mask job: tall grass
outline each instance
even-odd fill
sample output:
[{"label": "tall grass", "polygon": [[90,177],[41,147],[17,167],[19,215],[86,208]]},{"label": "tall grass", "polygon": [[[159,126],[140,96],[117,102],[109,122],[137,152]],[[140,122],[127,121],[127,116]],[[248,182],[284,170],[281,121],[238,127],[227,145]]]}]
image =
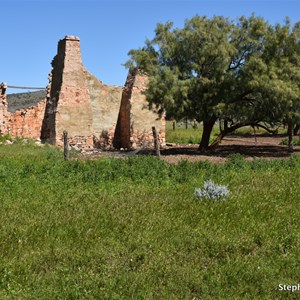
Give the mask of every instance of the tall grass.
[{"label": "tall grass", "polygon": [[[11,145],[0,147],[0,212],[1,216],[0,241],[0,299],[298,299],[299,293],[283,292],[278,291],[278,284],[294,284],[299,282],[300,239],[299,234],[300,213],[298,207],[300,188],[300,159],[295,155],[288,160],[247,162],[240,156],[231,157],[224,165],[215,165],[205,162],[192,164],[184,161],[176,165],[170,165],[154,157],[131,157],[127,159],[103,159],[88,161],[75,160],[64,162],[61,151],[51,147],[38,148],[34,146]],[[195,187],[202,187],[204,181],[209,179],[219,184],[229,185],[230,197],[225,201],[197,200],[193,194]]]}]

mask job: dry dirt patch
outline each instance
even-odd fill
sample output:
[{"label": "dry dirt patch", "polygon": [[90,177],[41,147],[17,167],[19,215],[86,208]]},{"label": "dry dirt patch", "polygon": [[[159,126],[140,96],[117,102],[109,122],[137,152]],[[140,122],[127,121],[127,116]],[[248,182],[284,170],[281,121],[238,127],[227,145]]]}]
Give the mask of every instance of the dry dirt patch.
[{"label": "dry dirt patch", "polygon": [[[287,158],[292,154],[288,153],[286,145],[280,145],[280,144],[284,136],[268,137],[251,137],[231,136],[224,138],[220,146],[214,151],[203,154],[198,152],[197,145],[176,145],[162,149],[161,153],[162,155],[162,159],[170,163],[177,163],[182,160],[187,160],[193,162],[206,160],[215,163],[220,163],[225,162],[229,155],[236,154],[242,154],[247,160],[260,159],[265,159],[269,160],[279,158]],[[294,153],[300,153],[300,146],[294,146]]]},{"label": "dry dirt patch", "polygon": [[[284,137],[285,136],[263,137],[252,137],[230,136],[223,139],[222,144],[215,151],[204,153],[200,153],[198,150],[198,145],[173,144],[172,146],[166,146],[161,149],[161,159],[169,163],[177,163],[183,160],[186,160],[191,162],[204,161],[209,161],[215,163],[224,163],[229,156],[235,154],[240,154],[244,156],[246,160],[260,159],[264,159],[268,160],[281,158],[285,159],[290,157],[291,153],[288,153],[286,145],[279,145]],[[154,149],[145,149],[136,154],[134,150],[129,152],[121,151],[104,151],[95,149],[92,151],[82,152],[80,156],[85,159],[90,159],[100,157],[117,157],[122,158],[134,155],[154,155]],[[294,146],[294,153],[300,153],[300,146]]]}]

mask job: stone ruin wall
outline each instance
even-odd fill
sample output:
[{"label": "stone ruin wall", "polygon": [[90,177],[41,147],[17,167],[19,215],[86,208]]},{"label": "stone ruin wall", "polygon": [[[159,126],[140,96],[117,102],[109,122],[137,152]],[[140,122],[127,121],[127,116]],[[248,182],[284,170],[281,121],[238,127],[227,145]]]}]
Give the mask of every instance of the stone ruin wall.
[{"label": "stone ruin wall", "polygon": [[152,127],[156,127],[159,138],[162,145],[165,143],[165,117],[159,119],[157,114],[149,110],[146,99],[143,93],[147,86],[148,82],[148,78],[146,75],[137,73],[135,79],[132,91],[130,102],[131,106],[130,113],[130,128],[131,130],[130,135],[131,147],[136,148],[140,143],[145,141],[152,142],[153,138]]},{"label": "stone ruin wall", "polygon": [[104,84],[92,75],[87,72],[86,77],[88,81],[89,91],[93,117],[93,132],[94,146],[98,148],[110,148],[112,145],[115,133],[115,129],[117,121],[117,117],[119,112],[120,106],[120,101],[122,93],[122,87],[114,86],[109,86]]},{"label": "stone ruin wall", "polygon": [[0,102],[0,129],[2,134],[8,134],[14,137],[24,137],[28,138],[39,139],[41,134],[42,125],[42,121],[44,117],[44,113],[46,104],[46,98],[41,100],[37,105],[24,109],[18,109],[14,112],[9,112],[6,91],[6,84],[2,84],[0,87],[1,91]]},{"label": "stone ruin wall", "polygon": [[58,42],[57,54],[52,61],[52,71],[49,75],[48,93],[46,99],[42,99],[36,106],[25,109],[20,109],[13,113],[8,112],[5,91],[0,97],[0,126],[2,133],[8,133],[13,136],[19,136],[44,140],[62,147],[63,141],[63,131],[68,130],[69,144],[81,148],[90,148],[94,147],[109,148],[113,145],[117,148],[137,148],[146,141],[152,141],[152,126],[156,126],[163,144],[165,140],[165,125],[164,120],[157,120],[157,115],[146,108],[146,101],[143,92],[147,84],[147,77],[134,70],[130,70],[124,87],[110,86],[104,84],[85,69],[82,63],[79,37],[68,36]]},{"label": "stone ruin wall", "polygon": [[6,124],[8,120],[7,100],[6,95],[6,90],[7,86],[6,83],[1,83],[0,86],[0,127],[1,125],[0,129],[3,134],[4,128],[2,127],[6,126]]},{"label": "stone ruin wall", "polygon": [[144,94],[143,95],[148,83],[148,77],[140,72],[136,69],[129,70],[129,71],[125,85],[123,89],[118,117],[113,144],[115,148],[136,148],[142,145],[143,143],[152,142],[153,138],[152,127],[155,126],[158,132],[161,144],[165,144],[165,118],[158,119],[158,115],[147,109],[147,103]]},{"label": "stone ruin wall", "polygon": [[44,117],[44,113],[46,104],[46,99],[43,99],[37,106],[31,107],[27,109],[20,109],[13,113],[9,113],[9,116],[7,129],[7,133],[15,137],[23,137],[35,139],[40,139],[41,130],[43,117]]}]

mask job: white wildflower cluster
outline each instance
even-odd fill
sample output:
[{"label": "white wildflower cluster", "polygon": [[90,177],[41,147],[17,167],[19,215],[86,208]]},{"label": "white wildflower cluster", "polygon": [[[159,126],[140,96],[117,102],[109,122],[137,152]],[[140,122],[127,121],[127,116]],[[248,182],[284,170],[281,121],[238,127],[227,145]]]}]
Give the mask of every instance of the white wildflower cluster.
[{"label": "white wildflower cluster", "polygon": [[209,199],[224,200],[228,197],[229,193],[228,187],[226,186],[218,185],[213,182],[214,181],[209,180],[204,182],[204,187],[202,190],[199,188],[195,188],[194,195],[199,199]]}]

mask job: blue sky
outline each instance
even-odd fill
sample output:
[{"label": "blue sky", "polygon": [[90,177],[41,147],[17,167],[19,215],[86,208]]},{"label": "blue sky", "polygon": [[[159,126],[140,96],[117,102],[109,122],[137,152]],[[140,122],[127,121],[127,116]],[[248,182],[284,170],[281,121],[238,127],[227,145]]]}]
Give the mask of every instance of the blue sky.
[{"label": "blue sky", "polygon": [[[143,46],[145,39],[153,37],[156,24],[160,22],[173,21],[176,27],[181,27],[185,20],[198,14],[207,16],[220,15],[235,19],[242,15],[248,16],[254,13],[258,16],[262,16],[271,23],[282,22],[287,15],[293,23],[299,21],[300,0],[184,0],[137,0],[133,1],[121,0],[37,0],[33,1],[21,0],[0,0],[1,10],[0,22],[1,34],[0,52],[1,56],[0,73],[0,82],[4,81],[11,85],[32,86],[45,87],[48,82],[48,74],[51,70],[51,61],[56,53],[58,40],[67,35],[80,36],[83,62],[87,69],[105,84],[123,86],[126,79],[127,71],[122,65],[128,58],[127,54],[130,49]],[[17,92],[17,90],[8,89],[8,93]]]}]

